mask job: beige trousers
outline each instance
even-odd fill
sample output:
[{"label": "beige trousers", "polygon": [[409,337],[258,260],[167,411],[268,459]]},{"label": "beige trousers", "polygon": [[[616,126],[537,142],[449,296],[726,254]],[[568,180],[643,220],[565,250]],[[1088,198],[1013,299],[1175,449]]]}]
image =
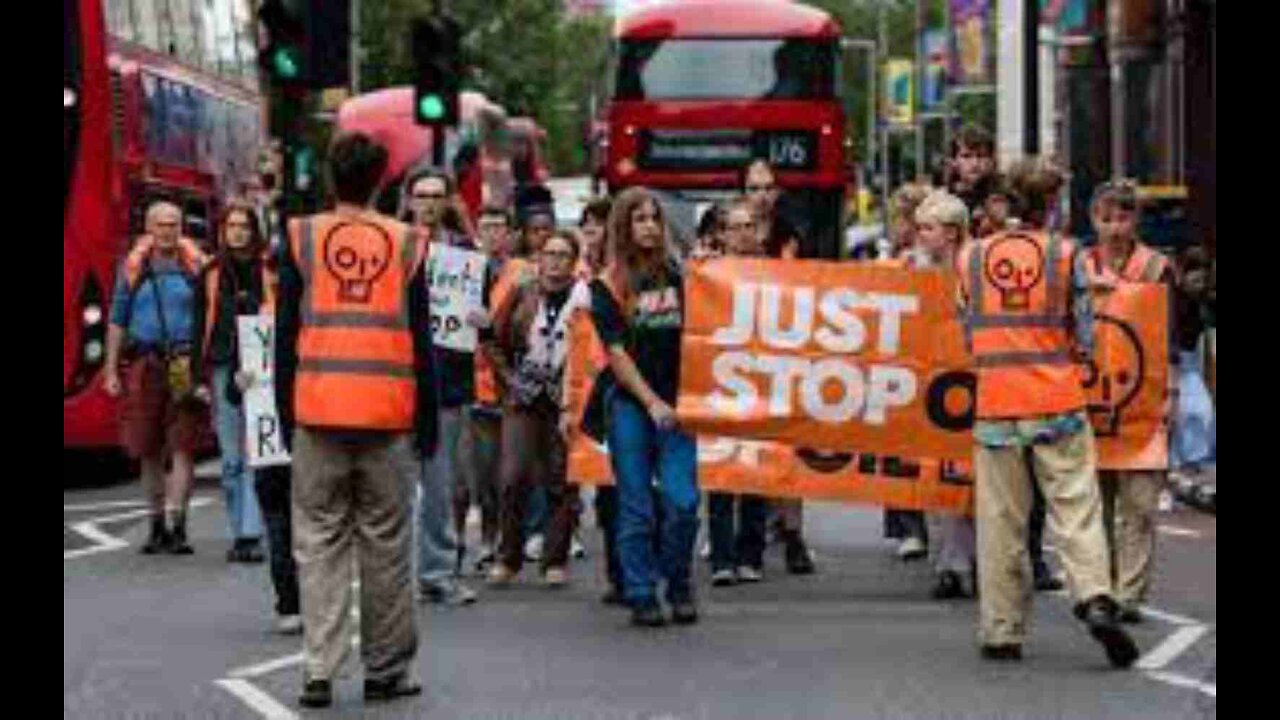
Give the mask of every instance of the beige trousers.
[{"label": "beige trousers", "polygon": [[1112,578],[1115,585],[1116,599],[1121,605],[1136,606],[1145,600],[1150,583],[1156,536],[1156,516],[1160,491],[1163,486],[1165,473],[1161,471],[1099,471],[1099,481],[1103,503],[1104,520],[1112,563]]},{"label": "beige trousers", "polygon": [[409,670],[418,646],[412,579],[412,492],[418,473],[408,434],[338,434],[298,426],[293,438],[293,544],[299,575],[304,632],[304,665],[307,678],[333,680],[351,645],[345,631],[349,596],[356,564],[359,568],[361,653],[366,678],[384,679]]},{"label": "beige trousers", "polygon": [[1078,602],[1112,594],[1101,501],[1095,474],[1095,455],[1092,429],[1087,426],[1081,432],[1060,438],[1052,443],[1024,447],[992,448],[979,446],[975,449],[977,538],[980,592],[980,642],[985,645],[1022,644],[1028,633],[1032,592],[1032,578],[1027,546],[1028,524],[1033,498],[1029,469],[1031,462],[1046,501],[1048,527],[1057,544],[1073,598]]}]

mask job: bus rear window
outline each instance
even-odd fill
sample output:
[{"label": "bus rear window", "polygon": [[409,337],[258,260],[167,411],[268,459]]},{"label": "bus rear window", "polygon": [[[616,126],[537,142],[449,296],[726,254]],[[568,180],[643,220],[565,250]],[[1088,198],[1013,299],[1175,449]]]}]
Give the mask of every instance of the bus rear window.
[{"label": "bus rear window", "polygon": [[729,99],[826,100],[835,98],[835,71],[837,48],[835,41],[780,39],[684,39],[623,41],[619,51],[616,81],[616,98],[622,100],[696,100]]}]

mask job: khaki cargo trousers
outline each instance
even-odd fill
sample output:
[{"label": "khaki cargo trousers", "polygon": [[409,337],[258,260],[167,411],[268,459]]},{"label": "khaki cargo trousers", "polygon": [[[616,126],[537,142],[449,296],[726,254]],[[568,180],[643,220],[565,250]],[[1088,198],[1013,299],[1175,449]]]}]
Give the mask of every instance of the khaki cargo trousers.
[{"label": "khaki cargo trousers", "polygon": [[1164,483],[1165,472],[1161,471],[1099,471],[1099,480],[1103,503],[1104,519],[1112,562],[1112,577],[1115,587],[1116,599],[1122,606],[1135,607],[1145,601],[1151,578],[1156,536],[1156,519],[1159,495]]},{"label": "khaki cargo trousers", "polygon": [[1032,575],[1027,548],[1028,522],[1034,497],[1028,468],[1032,466],[1046,501],[1048,529],[1056,541],[1073,600],[1083,602],[1098,596],[1113,597],[1099,488],[1095,475],[1095,454],[1092,428],[1087,426],[1080,432],[1059,438],[1053,442],[1025,447],[976,447],[974,456],[976,476],[976,511],[980,601],[979,641],[984,645],[1023,644],[1028,634],[1032,594]]},{"label": "khaki cargo trousers", "polygon": [[412,492],[419,474],[408,433],[340,433],[297,427],[293,438],[293,521],[294,553],[299,575],[304,633],[304,666],[307,679],[333,680],[352,643],[346,631],[353,574],[358,566],[360,582],[360,644],[366,679],[384,680],[403,672],[410,672],[418,644],[412,580]]}]

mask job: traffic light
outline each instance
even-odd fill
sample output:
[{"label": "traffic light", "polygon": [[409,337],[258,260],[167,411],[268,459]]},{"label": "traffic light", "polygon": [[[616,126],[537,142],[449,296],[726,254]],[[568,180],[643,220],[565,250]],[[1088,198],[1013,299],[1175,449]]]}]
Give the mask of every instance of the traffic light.
[{"label": "traffic light", "polygon": [[462,71],[459,42],[460,28],[454,18],[444,15],[434,15],[415,20],[412,29],[412,44],[415,66],[414,118],[417,124],[433,126],[455,126],[458,122],[458,96]]},{"label": "traffic light", "polygon": [[350,0],[266,0],[257,13],[266,31],[267,41],[260,57],[260,63],[273,82],[279,85],[319,89],[348,85],[350,78]]}]

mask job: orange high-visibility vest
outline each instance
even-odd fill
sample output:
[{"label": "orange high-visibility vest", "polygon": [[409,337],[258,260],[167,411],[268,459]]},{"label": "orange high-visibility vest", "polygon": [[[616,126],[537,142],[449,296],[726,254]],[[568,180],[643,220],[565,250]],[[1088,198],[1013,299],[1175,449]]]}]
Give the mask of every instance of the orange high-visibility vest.
[{"label": "orange high-visibility vest", "polygon": [[[490,312],[493,313],[505,303],[519,284],[535,271],[532,263],[521,258],[513,258],[506,261],[491,289],[490,302]],[[488,355],[484,352],[477,352],[474,358],[476,397],[477,403],[492,406],[497,405],[500,399],[494,369]]]},{"label": "orange high-visibility vest", "polygon": [[1079,410],[1085,406],[1081,372],[1070,353],[1070,287],[1075,248],[1071,242],[1050,237],[1039,231],[1006,230],[962,248],[960,279],[968,300],[966,323],[977,376],[976,416],[980,419],[1024,418]]},{"label": "orange high-visibility vest", "polygon": [[1139,242],[1137,242],[1125,263],[1117,274],[1104,260],[1099,247],[1095,246],[1087,251],[1087,267],[1092,276],[1114,282],[1119,281],[1156,283],[1160,281],[1169,266],[1169,261],[1164,255]]},{"label": "orange high-visibility vest", "polygon": [[[143,235],[138,239],[125,258],[124,267],[126,281],[130,289],[136,288],[142,277],[143,270],[155,248],[155,239],[149,235]],[[185,272],[195,277],[210,259],[191,238],[181,237],[177,241],[178,259]]]},{"label": "orange high-visibility vest", "polygon": [[329,212],[291,221],[289,229],[291,247],[303,280],[295,396],[295,418],[300,425],[328,428],[403,431],[412,429],[416,404],[416,383],[407,286],[423,259],[425,244],[414,240],[407,225],[370,212],[348,215]]},{"label": "orange high-visibility vest", "polygon": [[[204,322],[205,326],[202,345],[207,353],[213,330],[217,321],[218,305],[218,291],[221,272],[221,264],[214,264],[208,268],[205,279],[205,289],[206,305]],[[259,260],[263,292],[262,302],[259,312],[273,314],[278,280],[277,275],[269,269],[265,256]]]}]

